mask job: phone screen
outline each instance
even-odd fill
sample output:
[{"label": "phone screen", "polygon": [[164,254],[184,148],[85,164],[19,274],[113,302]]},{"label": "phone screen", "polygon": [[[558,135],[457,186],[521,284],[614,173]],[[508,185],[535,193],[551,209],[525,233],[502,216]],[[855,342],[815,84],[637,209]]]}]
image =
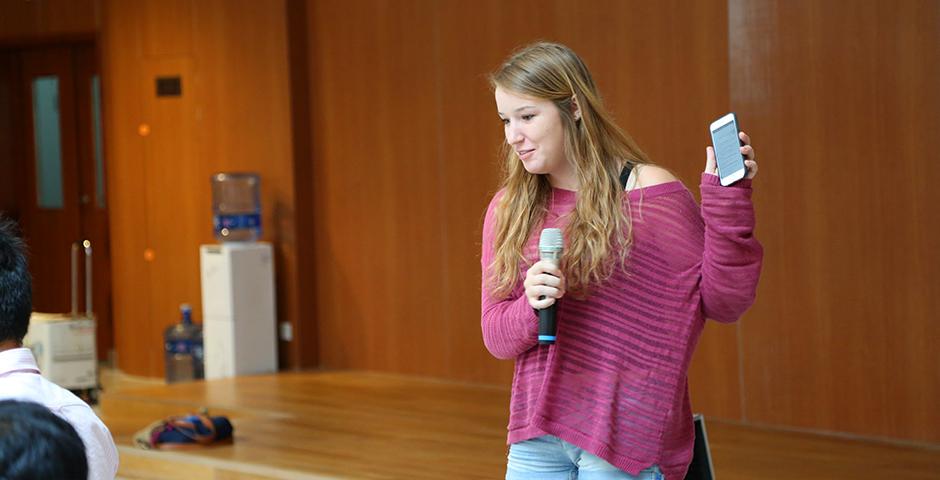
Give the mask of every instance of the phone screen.
[{"label": "phone screen", "polygon": [[723,178],[744,168],[743,157],[740,152],[740,142],[737,133],[736,123],[733,121],[724,125],[713,132],[713,139],[718,167],[719,173]]}]

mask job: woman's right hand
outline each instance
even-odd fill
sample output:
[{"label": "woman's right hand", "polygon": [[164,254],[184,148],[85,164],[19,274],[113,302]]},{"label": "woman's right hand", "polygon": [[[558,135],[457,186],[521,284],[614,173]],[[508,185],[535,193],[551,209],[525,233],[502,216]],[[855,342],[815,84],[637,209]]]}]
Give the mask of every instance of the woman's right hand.
[{"label": "woman's right hand", "polygon": [[531,307],[538,309],[544,309],[554,304],[556,300],[562,298],[565,293],[565,278],[560,269],[551,262],[546,260],[541,260],[530,267],[527,271],[524,283],[525,289],[525,294]]}]

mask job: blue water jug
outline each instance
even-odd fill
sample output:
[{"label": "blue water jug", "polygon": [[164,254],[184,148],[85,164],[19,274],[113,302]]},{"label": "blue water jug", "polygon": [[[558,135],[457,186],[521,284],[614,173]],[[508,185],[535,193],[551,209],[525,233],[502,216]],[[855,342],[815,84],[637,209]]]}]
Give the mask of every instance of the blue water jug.
[{"label": "blue water jug", "polygon": [[181,304],[180,309],[181,319],[179,324],[168,327],[164,332],[164,340],[166,379],[168,383],[204,379],[204,358],[202,325],[192,323],[192,314],[191,307],[187,304]]},{"label": "blue water jug", "polygon": [[213,207],[213,217],[215,236],[220,242],[243,241],[259,241],[261,233],[260,176],[254,173],[218,173],[211,176]]}]

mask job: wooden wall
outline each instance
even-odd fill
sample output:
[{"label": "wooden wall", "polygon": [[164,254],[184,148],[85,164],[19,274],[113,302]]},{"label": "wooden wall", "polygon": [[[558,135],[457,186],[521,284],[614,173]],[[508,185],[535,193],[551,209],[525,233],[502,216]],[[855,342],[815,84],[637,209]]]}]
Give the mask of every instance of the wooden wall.
[{"label": "wooden wall", "polygon": [[[592,3],[591,9],[574,2],[476,2],[472,7],[460,2],[416,1],[406,2],[342,1],[308,1],[314,146],[317,290],[322,366],[329,368],[364,368],[508,384],[512,363],[494,360],[482,345],[479,328],[479,239],[483,211],[497,186],[497,151],[503,136],[486,76],[516,47],[542,37],[567,43],[584,57],[617,117],[654,159],[674,170],[696,188],[704,160],[708,123],[729,105],[725,36],[711,33],[725,30],[727,16],[723,0],[709,2],[652,4],[615,1]],[[709,369],[723,373],[711,379],[718,399],[712,408],[731,418],[739,415],[734,328],[710,331],[709,341],[717,351],[732,352],[704,360]]]},{"label": "wooden wall", "polygon": [[[129,374],[163,376],[162,330],[179,319],[178,304],[191,302],[197,320],[201,320],[198,245],[216,242],[212,232],[210,174],[219,171],[254,171],[262,174],[263,238],[275,244],[279,318],[296,324],[298,320],[296,281],[298,240],[294,234],[295,214],[285,2],[160,0],[133,2],[103,1],[102,57],[106,142],[109,164],[114,304],[118,366]],[[155,76],[177,75],[182,78],[182,97],[155,97]],[[281,344],[281,359],[285,367],[300,367],[298,350]]]},{"label": "wooden wall", "polygon": [[694,360],[690,379],[695,409],[709,415],[755,423],[938,443],[939,354],[932,346],[940,333],[929,315],[937,311],[938,285],[937,157],[930,144],[938,129],[937,2],[797,2],[722,0],[695,2],[474,2],[307,1],[315,230],[316,300],[322,367],[379,370],[508,385],[512,363],[495,361],[483,348],[479,331],[479,237],[483,210],[497,185],[495,153],[502,137],[485,77],[514,47],[542,38],[567,43],[585,58],[616,117],[656,161],[675,171],[696,193],[711,119],[734,110],[755,141],[762,167],[755,194],[759,236],[768,248],[757,305],[736,325],[709,324]]},{"label": "wooden wall", "polygon": [[0,43],[41,40],[45,41],[51,38],[61,38],[73,35],[83,36],[95,33],[100,25],[100,15],[99,2],[95,0],[0,0]]},{"label": "wooden wall", "polygon": [[[728,110],[736,111],[757,145],[762,171],[755,188],[759,236],[767,250],[757,305],[736,325],[709,324],[693,362],[690,381],[695,409],[709,415],[751,423],[940,443],[938,323],[932,319],[940,297],[938,159],[931,142],[940,128],[940,6],[932,0],[886,2],[749,0],[537,2],[429,0],[141,1],[102,0],[94,21],[100,21],[114,272],[114,302],[119,366],[130,373],[162,376],[161,329],[176,320],[176,306],[186,300],[199,307],[198,244],[211,241],[208,174],[219,169],[251,169],[263,174],[266,236],[277,245],[279,313],[294,326],[295,341],[281,346],[283,366],[378,370],[508,386],[512,364],[492,359],[482,345],[479,329],[479,241],[483,210],[497,186],[497,152],[502,136],[485,76],[515,47],[541,38],[568,43],[585,58],[616,117],[654,160],[675,171],[694,192],[704,160],[708,122]],[[184,97],[172,100],[153,97],[154,75],[181,73]],[[57,25],[80,20],[45,16],[37,25]],[[3,16],[3,29],[18,28]]]},{"label": "wooden wall", "polygon": [[940,351],[935,347],[940,338],[940,188],[940,157],[934,144],[940,131],[940,4],[932,0],[885,2],[844,2],[732,0],[730,6],[731,105],[760,144],[762,175],[757,187],[758,233],[768,252],[757,303],[741,326],[745,421],[897,438],[940,443]]}]

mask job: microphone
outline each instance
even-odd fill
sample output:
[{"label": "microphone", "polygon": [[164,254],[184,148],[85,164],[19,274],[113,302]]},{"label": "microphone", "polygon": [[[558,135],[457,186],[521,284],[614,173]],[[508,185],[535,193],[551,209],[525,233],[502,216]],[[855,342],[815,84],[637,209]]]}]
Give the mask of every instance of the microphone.
[{"label": "microphone", "polygon": [[[546,260],[551,262],[557,267],[559,265],[563,249],[563,240],[562,231],[557,228],[547,228],[542,230],[539,243],[540,260]],[[557,328],[556,317],[556,310],[557,302],[548,307],[538,311],[539,321],[538,340],[540,344],[553,344],[556,339],[556,332]],[[541,295],[540,300],[546,298]]]}]

